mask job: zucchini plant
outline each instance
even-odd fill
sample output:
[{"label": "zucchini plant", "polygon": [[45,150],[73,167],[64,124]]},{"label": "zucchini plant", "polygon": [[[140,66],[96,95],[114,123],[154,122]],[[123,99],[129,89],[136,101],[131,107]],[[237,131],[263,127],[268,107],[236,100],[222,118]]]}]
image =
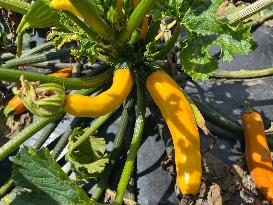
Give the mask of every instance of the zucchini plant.
[{"label": "zucchini plant", "polygon": [[[116,192],[113,204],[122,204],[140,145],[145,123],[146,100],[150,95],[160,110],[167,124],[173,140],[178,187],[183,195],[196,195],[199,191],[202,177],[200,143],[198,126],[208,134],[201,111],[208,119],[217,118],[218,124],[233,128],[241,139],[242,129],[241,127],[212,112],[190,99],[173,79],[179,71],[195,80],[207,80],[219,67],[215,56],[210,55],[211,48],[216,46],[220,48],[220,56],[223,61],[230,62],[238,52],[245,56],[257,46],[250,36],[250,27],[241,23],[237,13],[223,19],[218,18],[216,13],[223,0],[90,0],[36,0],[30,4],[20,0],[0,0],[0,6],[22,14],[23,16],[17,30],[18,37],[16,57],[3,63],[0,69],[0,81],[21,82],[12,89],[18,101],[24,103],[20,111],[13,110],[19,114],[25,107],[40,118],[0,148],[0,160],[6,158],[23,143],[46,125],[56,122],[66,113],[79,117],[96,118],[87,129],[77,128],[66,132],[53,153],[60,153],[60,147],[69,144],[66,159],[71,165],[71,171],[76,173],[76,181],[71,181],[55,160],[57,155],[52,156],[47,148],[21,148],[14,159],[13,176],[0,190],[2,197],[15,182],[16,188],[1,201],[6,204],[98,204],[102,194],[106,189],[112,168],[119,157],[123,138],[128,137],[125,132],[132,117],[128,109],[133,110],[136,101],[136,115],[133,134],[126,160]],[[23,66],[40,67],[42,62],[71,57],[84,60],[92,64],[99,62],[106,64],[99,74],[89,77],[68,78],[71,74],[61,75],[62,71],[49,75],[19,70]],[[97,137],[97,130],[110,118],[112,114],[125,100],[119,129],[111,152],[107,154],[104,137]],[[47,38],[49,42],[33,51],[22,51],[22,35],[30,29],[40,28],[51,28]],[[94,179],[99,179],[97,189],[91,199],[76,182],[79,180],[84,182]],[[179,50],[181,66],[177,68],[172,60]],[[66,94],[70,90],[80,90],[76,93]],[[58,51],[49,51],[53,44]],[[75,42],[79,44],[78,48],[72,47]],[[86,96],[96,92],[97,96]],[[186,35],[181,35],[182,30],[186,31]]]}]

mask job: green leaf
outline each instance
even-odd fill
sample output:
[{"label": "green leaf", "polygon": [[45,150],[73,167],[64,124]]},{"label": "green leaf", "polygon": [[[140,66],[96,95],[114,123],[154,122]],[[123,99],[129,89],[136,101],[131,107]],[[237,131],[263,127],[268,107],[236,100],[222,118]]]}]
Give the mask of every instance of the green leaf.
[{"label": "green leaf", "polygon": [[66,156],[66,159],[71,163],[72,167],[75,171],[79,179],[84,179],[97,178],[99,175],[104,169],[106,165],[109,161],[109,159],[106,153],[106,146],[104,138],[99,138],[94,136],[90,136],[88,140],[84,141],[83,143],[78,146],[76,150],[72,150],[73,145],[77,139],[80,134],[83,134],[77,129],[75,129],[70,137],[69,136],[68,152]]},{"label": "green leaf", "polygon": [[63,172],[61,168],[56,162],[50,154],[47,148],[42,148],[41,150],[37,151],[31,148],[25,148],[25,147],[20,150],[18,154],[14,160],[13,173],[13,177],[15,181],[16,185],[24,188],[28,190],[28,192],[24,192],[21,194],[15,197],[13,204],[45,204],[44,201],[51,202],[49,201],[54,201],[54,203],[46,203],[49,204],[57,204],[84,205],[90,204],[89,199],[85,192],[76,184],[69,179],[67,175]]},{"label": "green leaf", "polygon": [[27,29],[32,28],[43,28],[48,27],[54,25],[59,22],[60,17],[59,13],[55,11],[51,8],[49,4],[49,0],[37,0],[32,4],[30,9],[23,17],[17,29],[17,33],[20,33]]},{"label": "green leaf", "polygon": [[159,18],[159,20],[161,16],[162,21],[166,16],[171,16],[177,19],[178,20],[182,20],[186,12],[187,12],[190,7],[190,5],[195,1],[191,0],[158,0],[155,5],[153,9],[151,10],[151,14],[154,15],[155,18]]},{"label": "green leaf", "polygon": [[208,78],[212,72],[218,68],[218,63],[216,59],[209,54],[210,49],[215,46],[220,47],[221,57],[223,61],[229,62],[233,59],[235,54],[239,53],[246,55],[255,48],[255,44],[253,40],[250,36],[250,28],[242,25],[235,28],[230,26],[225,22],[218,20],[215,15],[219,7],[223,0],[217,0],[213,1],[207,0],[197,0],[186,14],[183,20],[183,24],[187,30],[188,34],[186,38],[181,43],[182,52],[181,53],[182,67],[184,71],[188,73],[192,78],[204,80]]},{"label": "green leaf", "polygon": [[16,187],[8,194],[3,197],[0,202],[1,205],[38,205],[36,204],[43,205],[57,205],[59,204],[47,195],[43,193],[42,192],[38,194],[31,191],[31,190],[19,187]]},{"label": "green leaf", "polygon": [[97,42],[93,39],[81,28],[77,25],[71,20],[69,18],[66,14],[62,13],[61,16],[61,20],[60,20],[62,27],[57,27],[53,28],[51,32],[48,36],[48,40],[52,40],[52,41],[57,49],[61,48],[64,44],[69,43],[75,41],[79,41],[81,46],[79,50],[72,50],[72,54],[76,57],[78,58],[83,57],[87,57],[89,62],[91,63],[95,63],[100,47]]}]

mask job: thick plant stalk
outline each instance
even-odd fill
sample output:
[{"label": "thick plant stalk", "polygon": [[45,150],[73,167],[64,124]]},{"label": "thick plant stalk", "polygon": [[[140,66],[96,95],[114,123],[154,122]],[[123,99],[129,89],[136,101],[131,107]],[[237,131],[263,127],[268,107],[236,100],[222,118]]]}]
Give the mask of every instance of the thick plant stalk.
[{"label": "thick plant stalk", "polygon": [[57,159],[65,147],[68,141],[69,136],[70,136],[76,126],[77,127],[80,123],[81,122],[80,118],[75,118],[62,135],[58,141],[51,154],[55,160],[56,159]]},{"label": "thick plant stalk", "polygon": [[60,121],[63,118],[61,117],[54,122],[49,123],[45,128],[45,129],[36,141],[33,146],[34,149],[40,149],[43,144],[45,141],[50,135],[58,125]]},{"label": "thick plant stalk", "polygon": [[191,98],[195,104],[201,112],[205,118],[205,119],[221,128],[222,128],[232,133],[235,138],[241,141],[243,141],[242,135],[243,137],[243,132],[242,127],[233,122],[217,112],[204,104],[201,102],[193,98]]},{"label": "thick plant stalk", "polygon": [[29,50],[28,50],[21,55],[23,56],[27,56],[39,53],[50,49],[54,47],[54,45],[52,41],[47,41],[49,42],[46,42],[35,47]]},{"label": "thick plant stalk", "polygon": [[17,135],[14,137],[1,147],[0,148],[0,160],[2,160],[14,151],[22,144],[36,133],[43,128],[48,124],[51,122],[55,121],[59,116],[52,116],[54,117],[46,118],[40,118],[27,127]]},{"label": "thick plant stalk", "polygon": [[257,1],[243,9],[228,16],[227,17],[229,24],[234,25],[235,25],[241,22],[249,17],[254,15],[261,11],[262,10],[272,5],[273,4],[273,0],[259,0]]},{"label": "thick plant stalk", "polygon": [[76,0],[70,0],[70,1],[81,15],[88,26],[98,33],[98,34],[104,38],[109,40],[114,39],[115,35],[111,27],[101,18],[96,10],[90,2],[89,0],[80,0],[82,1]]},{"label": "thick plant stalk", "polygon": [[[35,48],[29,50],[23,51],[22,56],[27,56],[39,53],[50,49],[54,47],[53,43],[50,41],[45,43],[44,43],[35,47]],[[10,60],[16,57],[14,54],[8,53],[3,53],[0,58],[2,60]],[[33,66],[35,67],[34,64]]]},{"label": "thick plant stalk", "polygon": [[44,62],[42,63],[32,64],[31,67],[38,68],[53,69],[71,68],[74,68],[78,65],[75,63],[62,63],[48,62]]},{"label": "thick plant stalk", "polygon": [[8,9],[14,12],[17,12],[22,14],[26,14],[30,8],[30,4],[24,1],[20,0],[0,0],[0,8],[3,8]]},{"label": "thick plant stalk", "polygon": [[132,110],[134,106],[134,98],[132,92],[127,101],[126,102],[122,112],[120,124],[113,144],[113,150],[111,151],[110,158],[110,162],[100,177],[97,187],[94,193],[93,194],[91,199],[95,201],[98,201],[106,188],[108,184],[108,180],[111,174],[114,165],[119,158],[121,149],[122,142],[129,124],[130,122],[130,117]]},{"label": "thick plant stalk", "polygon": [[244,70],[234,71],[216,70],[212,75],[212,77],[220,78],[233,79],[239,79],[256,78],[263,77],[273,75],[273,68],[265,68],[267,69],[255,70]]},{"label": "thick plant stalk", "polygon": [[61,85],[62,85],[67,89],[73,89],[77,90],[81,89],[96,88],[111,82],[112,78],[112,71],[110,70],[92,77],[76,78],[62,78],[50,76],[45,75],[31,72],[15,70],[11,69],[0,68],[0,80],[11,81],[16,82],[20,82],[20,76],[22,76],[23,75],[26,80],[31,81],[39,81],[42,83],[55,83]]},{"label": "thick plant stalk", "polygon": [[1,66],[5,68],[10,68],[19,66],[30,65],[36,63],[44,62],[46,61],[62,59],[70,57],[71,50],[59,50],[59,51],[53,52],[49,52],[45,54],[39,54],[27,56],[23,56],[19,58],[10,60]]},{"label": "thick plant stalk", "polygon": [[122,32],[119,40],[118,43],[118,44],[121,48],[126,42],[134,31],[141,23],[146,15],[152,7],[153,5],[156,1],[152,0],[142,0],[138,5],[131,15],[125,28]]},{"label": "thick plant stalk", "polygon": [[[139,36],[140,39],[144,40],[147,34],[148,30],[148,24],[149,24],[148,20],[148,16],[145,16],[143,22],[141,30]],[[135,10],[138,5],[140,0],[135,0],[133,1],[134,7]]]},{"label": "thick plant stalk", "polygon": [[18,32],[17,39],[17,52],[16,50],[17,57],[20,57],[22,54],[22,50],[23,38],[23,34],[21,31],[19,34]]},{"label": "thick plant stalk", "polygon": [[144,127],[145,115],[145,94],[144,87],[137,79],[137,108],[136,119],[133,137],[132,140],[128,153],[124,168],[118,185],[116,196],[114,202],[115,205],[121,205],[123,200],[124,195],[132,172],[134,167],[134,163],[137,155],[137,152],[140,146],[143,131]]}]

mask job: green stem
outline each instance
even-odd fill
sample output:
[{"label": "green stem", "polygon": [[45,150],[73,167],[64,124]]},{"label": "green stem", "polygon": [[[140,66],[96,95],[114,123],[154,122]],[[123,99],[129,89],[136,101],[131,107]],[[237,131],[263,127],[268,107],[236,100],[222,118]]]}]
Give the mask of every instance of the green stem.
[{"label": "green stem", "polygon": [[136,199],[135,179],[135,170],[136,166],[134,165],[131,175],[129,179],[129,180],[126,191],[124,197],[125,198],[129,199],[130,200],[135,201]]},{"label": "green stem", "polygon": [[50,76],[45,75],[31,72],[15,70],[10,69],[0,68],[0,80],[18,82],[20,82],[20,76],[24,76],[26,80],[31,81],[39,81],[42,83],[54,83],[62,85],[67,89],[76,89],[74,90],[89,88],[96,88],[101,86],[110,82],[112,78],[112,70],[109,70],[101,74],[94,76],[90,77],[78,78],[62,78]]},{"label": "green stem", "polygon": [[[21,57],[26,56],[27,56],[39,53],[50,49],[51,48],[53,48],[53,44],[50,40],[50,42],[47,42],[43,44],[39,45],[32,49],[24,51],[23,52]],[[3,53],[2,55],[1,53],[0,60],[10,60],[16,57],[14,54],[10,53]]]},{"label": "green stem", "polygon": [[255,78],[268,76],[273,75],[273,68],[265,68],[267,69],[257,70],[244,70],[234,71],[216,70],[212,75],[212,77],[221,78],[234,79]]},{"label": "green stem", "polygon": [[162,48],[157,52],[153,54],[150,56],[148,57],[151,58],[154,60],[158,60],[163,58],[167,56],[167,55],[173,48],[179,37],[182,30],[182,26],[179,24],[178,23],[171,38],[167,43],[166,41],[166,43],[163,48]]},{"label": "green stem", "polygon": [[261,11],[262,10],[266,8],[267,8],[273,4],[273,0],[259,0],[255,2],[246,7],[241,10],[231,14],[232,15],[228,15],[227,18],[229,22],[229,24],[234,25],[235,25],[241,22],[249,17],[254,15]]},{"label": "green stem", "polygon": [[[40,149],[42,145],[46,138],[50,137],[49,136],[56,127],[60,121],[61,120],[61,116],[59,119],[55,119],[57,120],[56,122],[52,122],[48,124],[43,132],[39,137],[33,146],[34,149]],[[2,197],[12,188],[14,184],[14,181],[11,177],[1,188],[0,186],[0,197]]]},{"label": "green stem", "polygon": [[95,191],[92,196],[91,200],[98,201],[106,188],[107,188],[108,184],[108,180],[112,172],[114,164],[115,164],[118,159],[119,159],[121,150],[122,144],[123,139],[126,133],[127,128],[130,122],[130,117],[132,110],[134,107],[134,99],[133,94],[135,93],[131,93],[131,96],[127,99],[122,113],[121,118],[120,124],[113,144],[113,148],[110,155],[110,162],[107,166],[104,171],[101,175]]},{"label": "green stem", "polygon": [[42,63],[32,64],[31,67],[39,68],[52,69],[70,68],[74,68],[76,65],[73,63],[64,63],[48,62],[44,62]]},{"label": "green stem", "polygon": [[43,128],[48,124],[51,122],[55,121],[59,116],[53,116],[55,117],[45,118],[40,118],[27,127],[17,135],[14,137],[1,147],[0,148],[0,160],[2,160],[14,151],[22,144],[36,133]]},{"label": "green stem", "polygon": [[6,196],[7,192],[9,192],[13,186],[15,181],[11,178],[4,184],[4,185],[0,187],[0,198],[4,197],[5,194]]},{"label": "green stem", "polygon": [[71,50],[61,50],[54,52],[50,52],[46,53],[27,56],[23,56],[19,58],[10,60],[8,61],[3,65],[2,66],[6,68],[10,68],[19,66],[30,65],[36,63],[38,63],[53,60],[64,59],[70,57],[71,52],[69,51]]},{"label": "green stem", "polygon": [[124,195],[131,175],[132,171],[134,167],[134,163],[136,158],[138,149],[139,149],[143,132],[144,127],[145,115],[145,95],[144,86],[137,79],[137,108],[136,119],[133,137],[132,140],[128,153],[124,168],[118,185],[117,190],[116,196],[114,202],[115,205],[120,205],[122,204]]},{"label": "green stem", "polygon": [[70,136],[74,129],[74,128],[78,126],[81,121],[79,120],[81,119],[76,117],[68,127],[64,133],[62,135],[58,141],[51,154],[55,160],[56,159],[57,159],[65,147],[68,141],[69,136]]},{"label": "green stem", "polygon": [[110,117],[113,113],[112,111],[111,113],[109,113],[96,119],[92,124],[84,133],[73,145],[71,148],[71,150],[74,150],[81,144],[91,136],[89,135],[91,135],[103,125]]},{"label": "green stem", "polygon": [[28,56],[39,53],[45,51],[46,51],[54,47],[54,45],[52,41],[48,41],[50,42],[46,42],[37,46],[32,49],[26,51],[21,55],[24,56]]},{"label": "green stem", "polygon": [[12,59],[16,57],[17,56],[11,53],[2,53],[0,57],[0,61],[4,61]]},{"label": "green stem", "polygon": [[[69,137],[73,131],[75,127],[77,127],[81,121],[81,118],[77,118],[77,117],[73,119],[72,123],[71,123],[58,141],[53,150],[52,153],[53,158],[58,158],[62,151],[65,147],[67,143]],[[97,88],[93,89],[84,89],[77,92],[75,93],[82,95],[90,95],[98,91],[100,88]]]},{"label": "green stem", "polygon": [[19,32],[21,33],[18,33],[17,38],[17,49],[16,53],[18,58],[22,55],[22,51],[23,37],[23,32]]},{"label": "green stem", "polygon": [[58,125],[63,116],[62,116],[54,122],[49,123],[45,128],[42,133],[36,141],[33,146],[33,148],[38,150],[38,148],[39,150],[45,141],[50,135],[53,131]]},{"label": "green stem", "polygon": [[141,23],[148,12],[149,12],[153,5],[156,1],[152,0],[142,0],[137,7],[133,12],[129,18],[128,22],[125,29],[122,32],[119,39],[118,44],[121,47],[123,47],[124,43],[129,39],[131,35],[134,31]]},{"label": "green stem", "polygon": [[193,98],[191,98],[202,114],[205,118],[205,119],[221,128],[222,128],[231,133],[232,133],[235,138],[241,141],[243,141],[242,135],[243,137],[243,132],[242,127],[233,122],[217,112],[201,102]]},{"label": "green stem", "polygon": [[26,14],[30,8],[31,7],[30,4],[20,0],[0,0],[0,8],[3,7],[1,8],[9,9],[9,10],[23,14]]},{"label": "green stem", "polygon": [[70,0],[70,1],[74,6],[76,9],[82,16],[87,25],[91,28],[101,36],[107,40],[111,40],[114,39],[115,35],[113,31],[109,25],[101,18],[96,9],[89,0],[84,0],[78,1],[80,0]]},{"label": "green stem", "polygon": [[68,17],[78,26],[83,29],[83,31],[87,33],[91,38],[97,42],[99,42],[99,38],[97,34],[82,21],[77,17],[75,16],[71,13],[67,11],[63,11],[67,16]]}]

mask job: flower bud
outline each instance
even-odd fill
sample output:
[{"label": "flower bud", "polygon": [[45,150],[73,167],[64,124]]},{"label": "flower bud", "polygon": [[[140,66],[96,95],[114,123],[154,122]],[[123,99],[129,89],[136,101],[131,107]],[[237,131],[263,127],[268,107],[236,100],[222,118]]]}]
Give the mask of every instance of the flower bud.
[{"label": "flower bud", "polygon": [[64,112],[65,88],[57,84],[51,83],[43,84],[33,83],[26,80],[21,75],[20,79],[22,86],[20,89],[16,87],[13,88],[13,93],[18,96],[19,96],[22,101],[27,109],[32,113],[35,115],[42,117],[49,117],[60,114],[62,112]]}]

